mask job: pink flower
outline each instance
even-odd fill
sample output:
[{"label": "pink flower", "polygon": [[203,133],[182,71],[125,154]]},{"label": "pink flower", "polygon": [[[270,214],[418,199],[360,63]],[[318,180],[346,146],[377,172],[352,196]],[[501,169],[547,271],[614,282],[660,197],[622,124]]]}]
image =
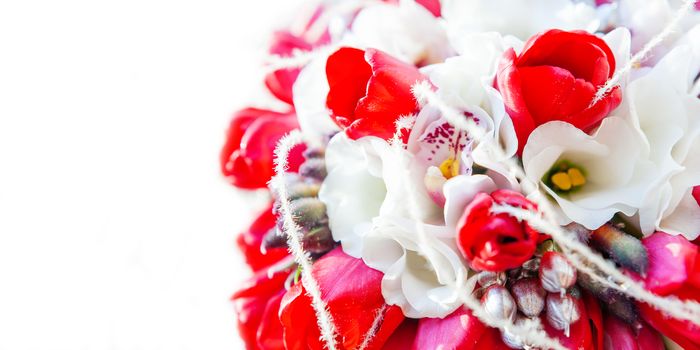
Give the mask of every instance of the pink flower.
[{"label": "pink flower", "polygon": [[[314,263],[312,273],[320,286],[322,297],[327,304],[337,330],[337,344],[339,349],[355,350],[361,344],[372,325],[379,311],[385,304],[381,291],[382,273],[370,268],[361,260],[348,256],[339,247],[325,255]],[[324,349],[324,344],[320,339],[320,333],[310,299],[301,284],[297,284],[285,294],[280,311],[280,319],[284,328],[284,342],[287,350],[308,349]],[[397,306],[388,306],[384,311],[383,318],[367,349],[380,349],[404,319],[402,311]]]},{"label": "pink flower", "polygon": [[529,39],[519,56],[513,49],[507,51],[502,59],[496,78],[496,86],[503,96],[507,111],[512,118],[519,143],[519,154],[521,154],[530,135],[537,126],[556,120],[565,121],[586,132],[598,125],[601,120],[621,103],[621,93],[619,87],[615,88],[599,102],[591,106],[595,93],[615,72],[615,59],[611,50],[603,40],[594,35],[579,31],[569,32],[558,30],[548,30]]},{"label": "pink flower", "polygon": [[419,107],[411,91],[412,85],[425,78],[416,67],[398,60],[381,51],[373,49],[362,50],[346,47],[338,50],[328,58],[326,69],[330,89],[328,94],[326,103],[336,124],[345,130],[348,136],[353,139],[371,135],[389,140],[395,134],[395,122],[399,117],[417,113]]},{"label": "pink flower", "polygon": [[[295,114],[290,112],[284,113],[253,108],[246,108],[235,113],[227,133],[226,142],[220,154],[221,171],[234,186],[245,189],[251,189],[266,188],[269,181],[274,174],[274,151],[278,142],[285,134],[299,127]],[[303,160],[302,153],[304,147],[296,147],[290,156],[290,171],[296,171]]]},{"label": "pink flower", "polygon": [[[647,249],[649,260],[649,265],[646,278],[644,279],[645,285],[650,291],[662,296],[672,295],[684,300],[700,301],[700,256],[697,246],[682,236],[674,236],[661,232],[657,232],[641,241]],[[688,350],[700,349],[700,326],[690,322],[670,318],[654,308],[644,303],[637,303],[643,317],[650,325]]]}]

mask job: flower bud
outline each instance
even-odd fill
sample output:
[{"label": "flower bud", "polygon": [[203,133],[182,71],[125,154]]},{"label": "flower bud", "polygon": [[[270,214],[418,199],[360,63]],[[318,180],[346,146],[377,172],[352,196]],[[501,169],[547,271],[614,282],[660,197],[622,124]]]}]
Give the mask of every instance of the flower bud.
[{"label": "flower bud", "polygon": [[639,313],[634,301],[623,294],[594,280],[589,276],[585,274],[581,274],[578,279],[579,285],[590,292],[604,303],[608,312],[615,315],[630,325],[636,325],[639,321]]},{"label": "flower bud", "polygon": [[511,291],[519,310],[527,317],[536,317],[541,313],[545,305],[546,291],[541,286],[539,281],[534,278],[527,278],[516,281],[511,287]]},{"label": "flower bud", "polygon": [[584,226],[574,222],[570,224],[565,226],[564,228],[569,231],[575,234],[579,241],[583,242],[585,243],[589,241],[592,232],[585,227]]},{"label": "flower bud", "polygon": [[263,252],[267,251],[271,249],[279,248],[283,248],[287,247],[287,238],[282,231],[276,228],[273,228],[266,233],[264,237],[262,242],[261,249]]},{"label": "flower bud", "polygon": [[483,288],[487,288],[495,284],[503,285],[506,281],[506,277],[504,273],[500,272],[499,273],[488,271],[483,271],[478,274],[477,279],[478,284]]},{"label": "flower bud", "polygon": [[[503,341],[509,348],[516,349],[524,349],[525,345],[523,341],[516,335],[512,333],[507,330],[501,331],[501,337]],[[514,325],[518,326],[522,326],[528,319],[518,314],[514,323]]]},{"label": "flower bud", "polygon": [[490,316],[496,319],[506,319],[512,321],[514,321],[517,314],[517,308],[514,300],[507,289],[503,286],[495,284],[487,289],[481,299],[482,306],[484,307],[486,313]]},{"label": "flower bud", "polygon": [[614,261],[622,266],[634,271],[645,276],[648,266],[648,255],[647,251],[640,240],[630,235],[610,224],[606,224],[592,233],[591,240],[592,245],[606,254]]},{"label": "flower bud", "polygon": [[551,293],[547,295],[546,302],[546,317],[549,324],[554,328],[558,330],[563,330],[568,337],[569,334],[570,326],[579,320],[581,316],[580,304],[574,297],[568,294],[561,295],[560,293]]},{"label": "flower bud", "polygon": [[289,199],[293,201],[294,200],[302,198],[316,197],[320,189],[320,183],[312,182],[307,182],[300,179],[299,180],[288,184],[288,191]]},{"label": "flower bud", "polygon": [[325,161],[323,158],[312,158],[306,160],[300,167],[298,172],[302,177],[307,178],[323,181],[327,175],[327,171]]},{"label": "flower bud", "polygon": [[325,158],[325,151],[323,148],[317,147],[308,147],[302,154],[305,159],[320,158],[322,159]]},{"label": "flower bud", "polygon": [[322,226],[318,228],[310,231],[305,234],[302,242],[304,250],[312,254],[322,254],[327,252],[333,249],[336,245],[331,233],[330,229],[326,226]]},{"label": "flower bud", "polygon": [[556,252],[551,251],[544,253],[540,263],[540,279],[543,288],[549,292],[554,293],[561,293],[575,284],[577,276],[577,271],[563,255]]},{"label": "flower bud", "polygon": [[296,223],[303,229],[309,231],[328,224],[328,218],[326,214],[326,208],[324,203],[317,198],[302,198],[291,201],[289,209]]}]

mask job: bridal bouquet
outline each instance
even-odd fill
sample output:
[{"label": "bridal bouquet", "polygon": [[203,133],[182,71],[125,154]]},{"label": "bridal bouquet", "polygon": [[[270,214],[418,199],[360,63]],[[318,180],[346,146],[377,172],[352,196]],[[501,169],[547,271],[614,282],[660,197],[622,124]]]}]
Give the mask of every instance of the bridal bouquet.
[{"label": "bridal bouquet", "polygon": [[285,29],[273,33],[264,84],[270,100],[234,113],[221,156],[221,169],[231,184],[241,189],[269,191],[269,205],[236,240],[254,274],[233,296],[240,333],[248,349],[662,349],[675,346],[700,350],[700,14],[693,1],[653,0],[586,1],[562,0],[328,0],[314,3]]}]

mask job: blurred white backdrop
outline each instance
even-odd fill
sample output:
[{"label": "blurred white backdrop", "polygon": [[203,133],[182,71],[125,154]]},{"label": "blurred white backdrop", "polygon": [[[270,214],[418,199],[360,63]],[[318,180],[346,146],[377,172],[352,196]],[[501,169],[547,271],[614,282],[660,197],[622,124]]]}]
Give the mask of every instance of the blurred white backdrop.
[{"label": "blurred white backdrop", "polygon": [[253,207],[219,177],[217,157],[232,110],[243,106],[260,86],[260,64],[268,34],[281,17],[290,16],[298,0],[164,0],[78,1],[25,0],[0,2],[0,350],[165,349],[239,349],[232,307],[228,298],[248,273],[234,247],[234,235],[248,224]]}]

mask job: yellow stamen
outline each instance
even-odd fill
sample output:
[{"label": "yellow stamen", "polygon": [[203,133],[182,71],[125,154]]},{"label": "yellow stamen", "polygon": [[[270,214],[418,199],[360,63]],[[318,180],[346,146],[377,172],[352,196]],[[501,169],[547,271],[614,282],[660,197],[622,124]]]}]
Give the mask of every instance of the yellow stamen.
[{"label": "yellow stamen", "polygon": [[561,172],[553,175],[551,178],[552,183],[559,189],[563,191],[567,191],[571,189],[572,187],[572,181],[570,177],[567,173]]},{"label": "yellow stamen", "polygon": [[573,186],[576,187],[582,186],[586,184],[586,179],[582,172],[579,169],[575,168],[570,168],[567,173],[570,179]]},{"label": "yellow stamen", "polygon": [[448,158],[440,164],[439,168],[443,176],[447,179],[449,179],[458,175],[459,175],[459,161],[455,159],[451,158]]}]

